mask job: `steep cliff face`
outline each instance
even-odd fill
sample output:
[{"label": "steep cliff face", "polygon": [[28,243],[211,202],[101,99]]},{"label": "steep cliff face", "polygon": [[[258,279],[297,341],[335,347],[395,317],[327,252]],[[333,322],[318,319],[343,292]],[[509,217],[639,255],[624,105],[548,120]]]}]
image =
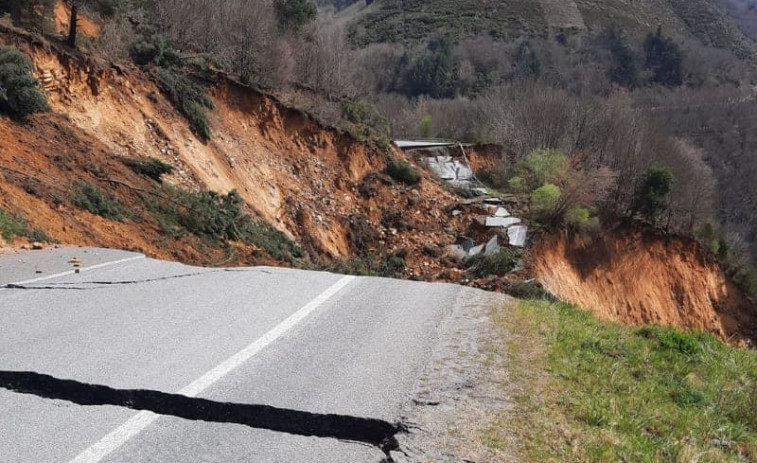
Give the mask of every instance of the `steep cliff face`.
[{"label": "steep cliff face", "polygon": [[757,338],[757,313],[753,306],[733,284],[718,264],[704,252],[695,240],[669,237],[662,234],[624,226],[589,240],[563,234],[544,237],[532,249],[530,265],[535,276],[556,296],[591,310],[602,318],[636,325],[656,324],[715,333],[719,337],[741,343],[753,343]]}]

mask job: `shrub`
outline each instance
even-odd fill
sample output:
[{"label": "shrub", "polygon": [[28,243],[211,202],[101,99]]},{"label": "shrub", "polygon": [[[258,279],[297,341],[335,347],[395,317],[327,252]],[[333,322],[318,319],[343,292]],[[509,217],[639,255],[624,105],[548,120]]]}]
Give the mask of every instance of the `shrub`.
[{"label": "shrub", "polygon": [[386,171],[388,175],[397,181],[410,185],[415,185],[419,183],[422,177],[420,171],[404,160],[392,159],[388,162]]},{"label": "shrub", "polygon": [[32,76],[33,66],[32,62],[24,53],[10,48],[0,47],[0,112],[21,120],[34,113],[45,111],[49,109],[46,97],[40,90],[38,84]]},{"label": "shrub", "polygon": [[424,115],[421,120],[420,124],[420,128],[419,130],[421,137],[427,137],[425,138],[431,137],[432,130],[433,124],[433,120],[431,115]]},{"label": "shrub", "polygon": [[508,248],[502,248],[488,256],[481,254],[476,255],[471,257],[466,260],[465,264],[471,274],[480,278],[493,275],[502,276],[514,269],[517,265],[519,260],[518,254],[514,251]]},{"label": "shrub", "polygon": [[153,64],[157,66],[165,67],[178,66],[182,64],[182,58],[180,52],[174,48],[170,40],[165,36],[147,31],[131,46],[130,53],[133,61],[139,65],[144,65]]},{"label": "shrub", "polygon": [[116,157],[119,161],[128,167],[137,174],[145,176],[159,182],[162,180],[162,176],[173,172],[173,168],[172,166],[157,159],[149,157],[145,159],[132,158],[126,157]]},{"label": "shrub", "polygon": [[554,216],[556,213],[560,202],[561,194],[560,188],[553,184],[547,183],[533,191],[531,194],[530,202],[532,214],[537,218],[542,219],[547,219]]},{"label": "shrub", "polygon": [[125,217],[124,211],[117,199],[104,193],[96,186],[88,182],[74,182],[71,192],[71,198],[74,204],[80,208],[110,220],[120,221],[124,221]]},{"label": "shrub", "polygon": [[0,209],[0,236],[6,241],[10,241],[19,236],[26,236],[27,232],[27,225],[24,220],[9,214]]},{"label": "shrub", "polygon": [[575,207],[568,210],[565,217],[565,221],[567,225],[579,231],[595,231],[599,229],[599,219],[596,217],[592,217],[591,213],[588,209],[581,207]]},{"label": "shrub", "polygon": [[628,39],[625,33],[617,23],[613,22],[607,27],[606,32],[609,48],[613,61],[612,66],[608,72],[608,76],[611,82],[616,83],[623,86],[633,88],[638,82],[638,70],[636,64],[636,54],[628,43]]},{"label": "shrub", "polygon": [[291,264],[305,255],[302,249],[282,232],[263,220],[255,220],[248,216],[239,217],[241,223],[239,227],[239,240],[260,247],[275,259],[288,262]]},{"label": "shrub", "polygon": [[166,68],[156,68],[157,81],[161,89],[176,107],[187,119],[193,132],[203,140],[208,141],[212,135],[206,109],[214,109],[214,104],[208,95],[206,88],[193,82],[190,77]]}]

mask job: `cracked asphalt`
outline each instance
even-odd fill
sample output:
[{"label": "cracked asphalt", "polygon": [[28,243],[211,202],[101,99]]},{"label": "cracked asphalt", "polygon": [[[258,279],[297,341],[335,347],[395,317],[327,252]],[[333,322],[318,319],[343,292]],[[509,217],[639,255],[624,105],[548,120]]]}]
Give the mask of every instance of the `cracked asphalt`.
[{"label": "cracked asphalt", "polygon": [[[143,258],[137,254],[110,250],[64,248],[52,250],[0,254],[0,462],[70,462],[95,446],[110,442],[105,456],[77,461],[132,462],[386,462],[384,436],[402,432],[402,415],[417,396],[417,389],[440,338],[440,327],[458,308],[462,287],[372,278],[344,279],[341,275],[276,268],[201,269]],[[262,341],[269,343],[203,387],[196,397],[185,397],[179,392],[240,353]],[[158,416],[115,444],[106,438],[136,418],[142,409]],[[82,258],[82,273],[71,273],[71,257]],[[296,318],[308,306],[307,316]]]}]

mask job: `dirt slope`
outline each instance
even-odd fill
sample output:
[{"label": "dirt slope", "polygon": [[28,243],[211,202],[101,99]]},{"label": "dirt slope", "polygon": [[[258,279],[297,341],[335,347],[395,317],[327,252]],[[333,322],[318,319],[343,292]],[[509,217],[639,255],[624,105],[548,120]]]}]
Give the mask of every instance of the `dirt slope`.
[{"label": "dirt slope", "polygon": [[[369,145],[321,125],[299,111],[285,107],[270,97],[220,77],[211,90],[216,109],[210,115],[213,140],[204,144],[190,131],[187,121],[172,106],[143,71],[90,60],[50,44],[40,43],[6,29],[0,40],[21,47],[34,59],[39,80],[43,82],[55,114],[36,117],[28,127],[1,120],[6,129],[1,135],[0,164],[11,169],[25,163],[31,166],[27,176],[48,168],[40,159],[62,152],[97,151],[96,160],[109,166],[108,177],[138,184],[143,181],[115,164],[114,156],[153,157],[173,165],[175,172],[166,180],[188,190],[211,190],[224,193],[236,188],[254,214],[270,222],[306,247],[314,258],[348,257],[354,253],[350,224],[366,221],[377,234],[372,245],[382,253],[408,247],[410,268],[427,273],[439,270],[439,265],[424,265],[423,256],[412,254],[428,242],[451,242],[455,237],[444,234],[444,209],[454,198],[428,177],[411,189],[382,175],[388,155]],[[148,236],[121,230],[118,244],[94,227],[86,244],[137,247],[157,256],[166,257],[161,248],[167,245],[156,232]],[[6,205],[34,222],[60,241],[80,243],[80,235],[65,234],[55,220],[45,221],[28,206],[41,198],[15,190],[13,201],[6,201]],[[67,185],[80,174],[74,170],[48,172],[51,184]],[[73,130],[77,134],[44,149],[56,130],[65,133]],[[407,226],[396,229],[386,215],[399,212]],[[11,191],[10,179],[0,180],[0,192]],[[127,191],[123,199],[131,207],[140,207]],[[18,149],[26,153],[23,163],[12,157]],[[77,158],[74,167],[86,170],[87,162]],[[176,258],[187,257],[175,249],[168,252]],[[398,150],[390,156],[405,157]]]},{"label": "dirt slope", "polygon": [[669,237],[659,233],[623,226],[589,241],[565,234],[549,236],[539,241],[532,250],[530,266],[535,276],[556,296],[591,310],[602,318],[635,325],[656,324],[711,332],[725,339],[730,339],[738,343],[753,343],[757,338],[757,312],[754,307],[732,283],[717,263],[706,254],[695,240]]}]

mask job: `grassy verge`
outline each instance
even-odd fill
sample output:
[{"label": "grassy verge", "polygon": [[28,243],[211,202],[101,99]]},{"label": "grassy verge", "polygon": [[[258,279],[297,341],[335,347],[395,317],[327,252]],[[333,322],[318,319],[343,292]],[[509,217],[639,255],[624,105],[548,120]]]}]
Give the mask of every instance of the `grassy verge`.
[{"label": "grassy verge", "polygon": [[564,304],[541,302],[520,302],[511,310],[496,312],[495,321],[505,341],[493,347],[502,350],[510,360],[508,393],[514,398],[515,408],[499,420],[499,425],[482,430],[480,438],[485,444],[518,441],[522,460],[537,462],[599,462],[616,461],[639,462],[757,462],[757,353],[731,347],[706,334],[687,334],[664,328],[635,328],[599,321],[590,314]]}]

